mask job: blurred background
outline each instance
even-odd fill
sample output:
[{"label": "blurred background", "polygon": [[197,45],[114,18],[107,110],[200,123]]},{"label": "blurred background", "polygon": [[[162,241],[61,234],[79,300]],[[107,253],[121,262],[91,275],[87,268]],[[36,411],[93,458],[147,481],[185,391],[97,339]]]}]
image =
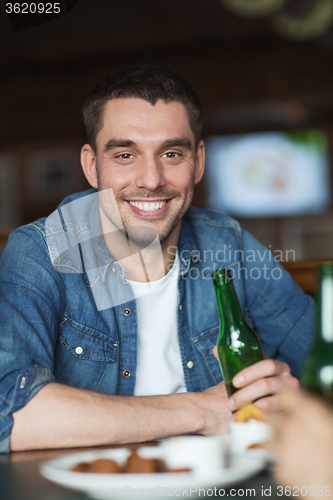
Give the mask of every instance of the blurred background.
[{"label": "blurred background", "polygon": [[274,252],[280,251],[283,261],[333,258],[333,155],[333,0],[83,0],[71,2],[60,1],[64,14],[46,23],[25,29],[14,30],[5,11],[6,0],[0,4],[0,229],[3,235],[13,228],[50,214],[65,196],[88,187],[80,168],[79,153],[85,139],[81,108],[83,100],[95,83],[120,66],[137,63],[150,63],[168,67],[188,79],[198,94],[204,110],[204,135],[207,145],[207,172],[195,192],[194,205],[226,211]]}]

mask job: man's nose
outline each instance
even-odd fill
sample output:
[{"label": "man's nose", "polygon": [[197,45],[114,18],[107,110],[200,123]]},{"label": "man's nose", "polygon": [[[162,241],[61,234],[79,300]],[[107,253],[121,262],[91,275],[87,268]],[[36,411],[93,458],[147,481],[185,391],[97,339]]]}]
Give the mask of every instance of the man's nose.
[{"label": "man's nose", "polygon": [[136,183],[137,187],[149,189],[149,190],[153,191],[160,187],[163,187],[166,183],[162,162],[157,158],[147,158],[140,161],[140,166],[137,172],[136,179]]}]

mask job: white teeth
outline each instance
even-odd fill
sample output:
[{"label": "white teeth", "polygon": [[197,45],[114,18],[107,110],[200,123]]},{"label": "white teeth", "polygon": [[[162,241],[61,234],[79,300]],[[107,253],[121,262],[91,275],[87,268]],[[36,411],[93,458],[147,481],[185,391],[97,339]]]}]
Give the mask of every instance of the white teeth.
[{"label": "white teeth", "polygon": [[129,201],[130,204],[140,209],[140,210],[149,211],[154,211],[162,208],[166,203],[166,201],[163,201],[155,203],[146,203],[148,202],[143,203],[139,202]]}]

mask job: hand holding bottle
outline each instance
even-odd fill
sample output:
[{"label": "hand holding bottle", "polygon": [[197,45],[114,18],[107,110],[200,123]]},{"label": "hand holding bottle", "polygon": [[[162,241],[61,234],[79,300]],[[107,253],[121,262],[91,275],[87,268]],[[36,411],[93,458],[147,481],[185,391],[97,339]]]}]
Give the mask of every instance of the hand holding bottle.
[{"label": "hand holding bottle", "polygon": [[[291,375],[289,366],[285,363],[281,361],[269,359],[265,359],[254,364],[244,369],[234,376],[232,381],[234,386],[238,389],[228,400],[227,405],[232,412],[236,411],[246,404],[254,402],[265,411],[278,408],[279,404],[279,400],[276,396],[287,389],[298,389],[300,385],[298,379]],[[218,360],[217,349],[215,345],[212,352]]]}]

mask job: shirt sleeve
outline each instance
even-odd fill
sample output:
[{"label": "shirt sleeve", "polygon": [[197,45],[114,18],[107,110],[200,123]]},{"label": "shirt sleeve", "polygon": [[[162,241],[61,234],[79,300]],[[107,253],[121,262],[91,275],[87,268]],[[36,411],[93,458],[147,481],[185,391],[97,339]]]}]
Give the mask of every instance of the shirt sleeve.
[{"label": "shirt sleeve", "polygon": [[35,224],[15,230],[11,235],[0,259],[0,452],[9,452],[10,435],[13,423],[12,414],[24,406],[44,385],[55,380],[53,373],[54,365],[53,355],[57,337],[57,321],[65,307],[64,298],[64,285],[60,274],[52,268],[41,225]]},{"label": "shirt sleeve", "polygon": [[303,292],[299,286],[294,282],[290,275],[280,264],[268,249],[261,245],[255,238],[243,230],[244,268],[244,275],[247,311],[252,321],[255,330],[262,340],[267,357],[278,359],[287,363],[290,367],[293,375],[300,377],[305,359],[310,351],[314,340],[315,306],[313,298]]}]

